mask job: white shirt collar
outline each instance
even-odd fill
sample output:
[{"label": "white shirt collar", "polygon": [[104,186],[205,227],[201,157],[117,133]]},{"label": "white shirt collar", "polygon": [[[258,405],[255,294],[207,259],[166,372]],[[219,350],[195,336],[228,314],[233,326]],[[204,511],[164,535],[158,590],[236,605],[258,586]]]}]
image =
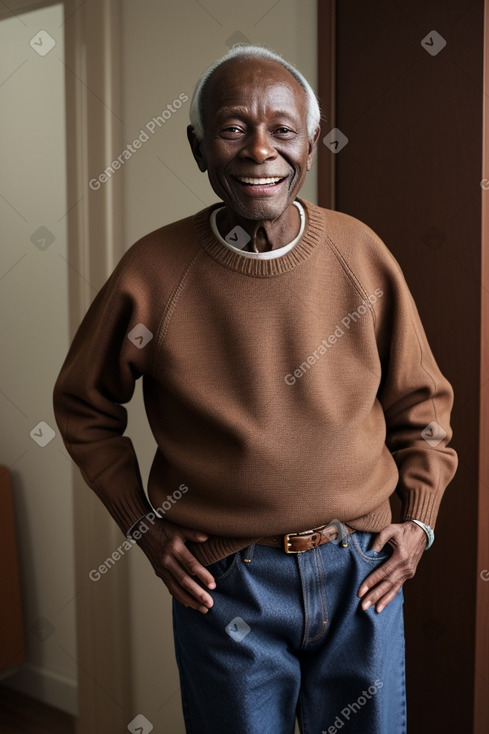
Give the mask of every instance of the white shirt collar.
[{"label": "white shirt collar", "polygon": [[300,216],[300,227],[298,235],[289,243],[279,248],[265,252],[248,252],[234,246],[224,239],[219,232],[216,221],[217,213],[223,207],[218,207],[211,212],[210,219],[210,224],[213,232],[217,239],[227,248],[234,252],[238,253],[244,257],[256,259],[270,260],[281,256],[289,252],[298,243],[302,236],[305,228],[305,212],[300,202],[295,200],[293,203],[298,209]]}]

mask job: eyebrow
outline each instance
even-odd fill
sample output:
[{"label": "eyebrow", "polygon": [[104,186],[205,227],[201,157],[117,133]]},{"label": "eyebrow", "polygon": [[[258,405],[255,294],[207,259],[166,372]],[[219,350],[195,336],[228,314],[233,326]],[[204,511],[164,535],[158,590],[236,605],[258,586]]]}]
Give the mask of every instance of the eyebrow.
[{"label": "eyebrow", "polygon": [[[229,107],[223,107],[218,110],[216,117],[218,120],[225,118],[234,116],[238,117],[247,118],[249,114],[245,108],[238,106],[233,106]],[[277,110],[273,112],[273,117],[279,117],[284,118],[298,124],[298,119],[289,113],[291,112],[284,110]]]}]

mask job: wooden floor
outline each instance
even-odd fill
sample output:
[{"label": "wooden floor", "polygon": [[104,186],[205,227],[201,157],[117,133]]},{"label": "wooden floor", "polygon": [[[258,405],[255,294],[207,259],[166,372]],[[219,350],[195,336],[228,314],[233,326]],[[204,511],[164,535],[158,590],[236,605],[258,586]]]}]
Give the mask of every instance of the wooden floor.
[{"label": "wooden floor", "polygon": [[0,684],[0,734],[75,734],[75,720],[72,716],[60,711],[14,691]]}]

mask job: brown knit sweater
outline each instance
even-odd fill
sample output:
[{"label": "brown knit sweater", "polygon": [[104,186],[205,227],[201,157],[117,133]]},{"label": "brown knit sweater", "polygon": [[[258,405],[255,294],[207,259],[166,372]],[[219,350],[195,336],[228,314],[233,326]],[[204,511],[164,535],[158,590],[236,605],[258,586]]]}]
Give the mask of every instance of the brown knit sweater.
[{"label": "brown knit sweater", "polygon": [[96,298],[79,329],[55,386],[55,415],[68,450],[87,481],[125,532],[148,508],[131,439],[125,436],[127,403],[133,395],[135,380],[142,376],[146,410],[157,448],[148,484],[149,500],[170,521],[209,533],[209,541],[188,546],[205,565],[268,535],[311,529],[336,518],[360,530],[379,531],[391,521],[389,497],[396,489],[403,502],[403,519],[416,518],[434,527],[441,497],[456,468],[456,453],[448,447],[452,389],[435,364],[414,303],[398,265],[381,240],[365,225],[348,215],[320,208],[302,200],[308,219],[303,237],[291,252],[272,260],[254,260],[229,250],[214,237],[209,222],[210,208],[147,235],[130,248]]}]

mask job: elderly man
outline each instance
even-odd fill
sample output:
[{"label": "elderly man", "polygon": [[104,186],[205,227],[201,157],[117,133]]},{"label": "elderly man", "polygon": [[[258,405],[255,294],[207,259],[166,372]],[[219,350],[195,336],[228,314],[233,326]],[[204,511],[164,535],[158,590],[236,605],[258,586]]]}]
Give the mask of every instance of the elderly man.
[{"label": "elderly man", "polygon": [[[366,734],[400,734],[406,730],[402,588],[430,544],[441,497],[456,468],[456,454],[448,447],[452,390],[436,365],[400,268],[378,236],[351,216],[320,208],[297,197],[312,162],[319,135],[319,109],[314,93],[299,71],[262,47],[238,46],[213,65],[200,79],[193,97],[188,135],[193,154],[221,202],[147,235],[130,248],[96,298],[78,331],[55,387],[55,414],[69,452],[124,533],[136,540],[173,596],[174,632],[186,726],[194,734],[292,734],[296,715],[303,734],[344,731]],[[146,497],[131,441],[125,436],[127,403],[142,375],[146,410],[157,445]],[[392,524],[389,498],[394,491],[402,498],[402,522]]]}]

